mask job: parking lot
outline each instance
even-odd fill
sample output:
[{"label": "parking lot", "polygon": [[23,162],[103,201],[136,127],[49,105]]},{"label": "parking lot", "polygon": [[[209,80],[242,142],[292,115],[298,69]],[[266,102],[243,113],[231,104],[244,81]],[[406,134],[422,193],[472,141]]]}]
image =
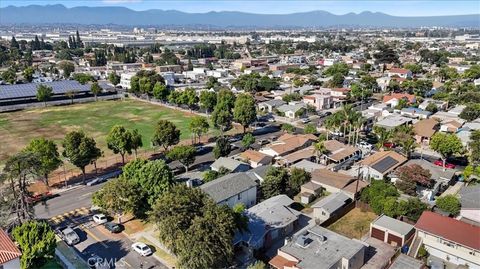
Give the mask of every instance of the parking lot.
[{"label": "parking lot", "polygon": [[54,229],[62,229],[68,226],[72,228],[79,236],[81,242],[71,246],[88,265],[93,265],[98,261],[104,266],[99,268],[167,268],[154,257],[151,255],[147,257],[142,257],[131,249],[132,241],[123,233],[112,233],[105,229],[102,224],[97,224],[91,220],[93,214],[88,208],[79,208],[61,215],[56,216],[50,219],[50,223]]}]

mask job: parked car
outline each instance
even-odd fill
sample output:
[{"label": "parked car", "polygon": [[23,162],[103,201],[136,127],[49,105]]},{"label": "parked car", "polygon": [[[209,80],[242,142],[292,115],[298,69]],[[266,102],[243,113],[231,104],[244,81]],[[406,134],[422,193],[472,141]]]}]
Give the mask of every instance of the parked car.
[{"label": "parked car", "polygon": [[103,224],[107,222],[108,221],[106,216],[103,214],[94,214],[92,218],[95,223],[99,224]]},{"label": "parked car", "polygon": [[395,144],[390,142],[387,142],[383,144],[384,147],[389,148],[394,148],[397,146]]},{"label": "parked car", "polygon": [[133,244],[132,245],[133,250],[140,254],[142,256],[147,256],[152,254],[152,252],[151,248],[144,243],[140,242],[137,242]]},{"label": "parked car", "polygon": [[334,136],[341,137],[343,136],[343,133],[341,132],[337,132],[333,131],[335,132],[330,132],[330,134]]},{"label": "parked car", "polygon": [[112,233],[119,233],[122,229],[120,225],[112,222],[108,222],[104,223],[105,230],[106,229]]},{"label": "parked car", "polygon": [[310,122],[310,119],[308,118],[305,118],[301,119],[301,121],[304,125],[305,124]]},{"label": "parked car", "polygon": [[99,184],[107,181],[107,178],[101,177],[97,177],[92,180],[88,181],[86,185],[89,186],[91,186]]},{"label": "parked car", "polygon": [[362,141],[358,143],[357,146],[357,147],[368,150],[372,150],[373,149],[373,145],[370,144],[364,141]]},{"label": "parked car", "polygon": [[35,204],[42,201],[46,201],[47,200],[55,197],[56,195],[53,194],[49,192],[45,192],[45,193],[36,194],[28,197],[26,199],[27,203],[31,204]]},{"label": "parked car", "polygon": [[69,245],[71,246],[76,244],[80,242],[80,238],[76,232],[70,227],[66,227],[68,228],[62,229],[59,233],[59,235],[61,238],[63,240]]},{"label": "parked car", "polygon": [[[453,164],[446,162],[445,163],[445,168],[454,169],[455,169],[456,166]],[[434,163],[435,165],[443,167],[443,162],[440,158],[438,161],[437,159]]]}]

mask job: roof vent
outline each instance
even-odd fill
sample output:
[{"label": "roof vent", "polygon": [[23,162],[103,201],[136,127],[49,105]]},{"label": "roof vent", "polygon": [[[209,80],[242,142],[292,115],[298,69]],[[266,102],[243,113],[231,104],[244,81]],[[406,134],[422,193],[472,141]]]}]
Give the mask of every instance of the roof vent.
[{"label": "roof vent", "polygon": [[296,243],[297,245],[303,248],[306,248],[312,241],[312,240],[304,235],[302,235],[297,238]]}]

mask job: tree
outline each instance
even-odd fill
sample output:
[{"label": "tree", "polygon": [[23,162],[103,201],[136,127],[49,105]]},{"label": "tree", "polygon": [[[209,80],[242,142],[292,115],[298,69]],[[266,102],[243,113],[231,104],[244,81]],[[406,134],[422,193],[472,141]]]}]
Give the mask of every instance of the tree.
[{"label": "tree", "polygon": [[281,125],[281,128],[282,130],[287,132],[288,133],[294,133],[295,129],[295,127],[294,126],[290,124],[285,123]]},{"label": "tree", "polygon": [[131,136],[132,142],[131,140],[132,145],[132,149],[133,149],[135,154],[135,158],[137,158],[137,150],[143,146],[142,136],[138,131],[137,129],[133,129],[131,132]]},{"label": "tree", "polygon": [[406,201],[401,199],[398,203],[398,207],[397,214],[399,216],[405,216],[412,221],[416,222],[424,211],[428,209],[428,205],[424,203],[417,198],[410,198]]},{"label": "tree", "polygon": [[173,160],[177,160],[184,165],[187,173],[188,171],[188,167],[192,164],[194,163],[195,159],[196,150],[193,146],[181,145],[177,145],[168,152],[167,155],[168,158]]},{"label": "tree", "polygon": [[73,75],[73,79],[77,81],[81,84],[84,85],[88,82],[93,81],[95,81],[94,77],[91,75],[84,73],[76,73]]},{"label": "tree", "polygon": [[476,103],[469,103],[471,104],[467,104],[460,114],[459,117],[468,121],[472,121],[480,117],[480,104]]},{"label": "tree", "polygon": [[59,70],[60,68],[63,72],[64,78],[69,78],[71,74],[75,69],[75,67],[73,63],[69,61],[63,61],[58,64]]},{"label": "tree", "polygon": [[344,80],[344,76],[341,74],[337,73],[333,75],[332,79],[329,80],[329,83],[330,87],[343,87]]},{"label": "tree", "polygon": [[287,187],[288,178],[289,178],[287,170],[285,168],[277,167],[270,167],[267,171],[264,181],[262,181],[260,187],[263,199],[267,199],[272,197],[278,195],[286,193]]},{"label": "tree", "polygon": [[218,178],[228,174],[231,172],[230,170],[222,166],[222,167],[219,168],[219,171],[209,170],[205,171],[203,175],[203,180],[205,183],[208,182],[212,181]]},{"label": "tree", "polygon": [[248,149],[254,142],[255,144],[255,137],[251,134],[253,133],[247,133],[243,136],[242,141],[242,145],[244,149]]},{"label": "tree", "polygon": [[336,74],[341,74],[339,75],[345,76],[348,74],[349,70],[349,68],[347,64],[342,62],[338,63],[336,63],[331,66],[327,68],[323,74],[326,76],[332,76]]},{"label": "tree", "polygon": [[97,100],[97,95],[101,93],[102,91],[102,89],[97,82],[96,82],[92,83],[92,84],[90,88],[90,92],[94,95],[95,99],[96,102]]},{"label": "tree", "polygon": [[15,83],[17,79],[16,77],[16,73],[15,69],[11,68],[10,68],[2,72],[1,76],[2,80],[10,84],[14,84]]},{"label": "tree", "polygon": [[233,117],[232,112],[227,108],[225,103],[221,103],[223,104],[217,104],[212,114],[212,121],[215,127],[219,128],[222,133],[222,135],[225,130],[228,130],[231,126],[232,119]]},{"label": "tree", "polygon": [[12,36],[10,43],[10,48],[16,48],[18,49],[20,47],[19,44],[16,39],[15,36]]},{"label": "tree", "polygon": [[32,82],[33,78],[34,70],[32,67],[28,67],[24,69],[23,74],[24,79],[28,82]]},{"label": "tree", "polygon": [[98,206],[107,211],[118,216],[118,222],[121,223],[121,217],[126,213],[136,213],[142,197],[142,189],[134,182],[123,177],[119,177],[118,179],[109,180],[104,186],[93,194],[92,199],[92,203],[97,206]]},{"label": "tree", "polygon": [[461,140],[454,134],[447,134],[439,132],[434,134],[430,142],[430,148],[435,151],[439,153],[442,157],[444,171],[445,169],[445,165],[446,159],[455,154],[461,153],[463,150],[463,146]]},{"label": "tree", "polygon": [[42,138],[39,139],[35,139],[31,140],[29,144],[25,149],[25,151],[33,153],[37,157],[39,162],[38,173],[44,177],[45,183],[49,187],[48,176],[49,174],[54,171],[60,166],[62,162],[58,151],[57,146],[53,141]]},{"label": "tree", "polygon": [[46,102],[51,99],[52,95],[53,95],[53,91],[51,87],[41,84],[37,86],[37,90],[36,97],[39,102],[43,102],[45,107],[46,107]]},{"label": "tree", "polygon": [[154,134],[152,140],[153,145],[156,146],[162,146],[166,152],[167,148],[168,150],[168,147],[174,145],[178,143],[180,138],[180,130],[178,130],[176,126],[171,122],[166,120],[159,120],[155,128]]},{"label": "tree", "polygon": [[460,211],[461,205],[461,204],[459,200],[456,196],[452,195],[445,195],[445,196],[437,198],[436,203],[437,207],[446,212],[454,216],[458,215]]},{"label": "tree", "polygon": [[369,204],[372,209],[376,214],[380,214],[384,212],[384,206],[389,197],[398,198],[399,194],[396,188],[392,184],[379,180],[373,180],[370,185],[362,190],[361,196],[361,200]]},{"label": "tree", "polygon": [[229,155],[231,151],[231,146],[229,141],[228,138],[224,137],[219,137],[216,142],[216,144],[213,150],[215,159],[217,159],[221,157],[225,157]]},{"label": "tree", "polygon": [[202,134],[207,133],[210,126],[209,125],[208,121],[205,117],[199,116],[194,116],[189,124],[189,128],[192,133],[194,137],[194,144],[196,141],[196,137],[198,137],[198,142],[200,142]]},{"label": "tree", "polygon": [[133,141],[132,137],[131,132],[121,125],[116,125],[111,128],[106,138],[107,147],[115,153],[113,154],[120,154],[122,159],[122,164],[125,164],[125,154],[131,154],[133,147]]},{"label": "tree", "polygon": [[380,149],[384,148],[384,144],[386,143],[391,139],[392,133],[390,130],[386,130],[385,128],[377,126],[376,127],[375,125],[373,130],[377,137],[377,148]]},{"label": "tree", "polygon": [[80,169],[82,173],[83,177],[83,183],[85,184],[86,177],[85,168],[88,164],[95,162],[102,154],[101,150],[97,147],[94,139],[85,135],[82,131],[72,131],[66,135],[63,141],[62,145],[64,150],[62,154],[68,161]]},{"label": "tree", "polygon": [[215,92],[206,91],[202,91],[200,94],[199,103],[200,101],[200,107],[206,110],[207,114],[207,115],[214,109],[217,102],[217,96]]},{"label": "tree", "polygon": [[259,260],[258,259],[255,263],[251,264],[246,268],[249,269],[267,269],[267,267],[264,262],[263,262]]},{"label": "tree", "polygon": [[166,85],[163,84],[159,82],[157,82],[154,87],[153,90],[153,96],[157,99],[162,101],[166,101],[168,96],[170,92],[166,86]]},{"label": "tree", "polygon": [[317,132],[317,130],[314,124],[306,124],[304,128],[304,133],[307,134],[316,134]]},{"label": "tree", "polygon": [[310,173],[306,172],[304,169],[296,168],[295,167],[290,170],[290,175],[288,181],[288,188],[287,193],[292,197],[298,193],[299,193],[302,185],[310,181],[311,177]]},{"label": "tree", "polygon": [[429,103],[425,109],[427,111],[431,112],[433,114],[437,112],[438,110],[438,108],[436,104],[432,102],[433,103]]},{"label": "tree", "polygon": [[115,86],[119,84],[121,79],[122,78],[118,75],[117,75],[115,71],[113,71],[109,74],[108,78],[109,82],[113,84]]},{"label": "tree", "polygon": [[243,127],[243,133],[245,133],[248,126],[256,120],[256,113],[255,100],[251,95],[247,94],[239,94],[235,102],[233,113],[234,117],[234,120],[241,124]]},{"label": "tree", "polygon": [[55,234],[47,222],[33,221],[27,221],[14,228],[12,232],[12,237],[16,243],[17,243],[22,254],[20,258],[21,269],[34,268],[39,268],[47,262],[47,260],[52,259],[54,256],[56,245],[56,241]]},{"label": "tree", "polygon": [[180,104],[183,104],[188,106],[190,110],[193,110],[198,104],[198,102],[199,98],[197,97],[195,89],[191,88],[187,88],[181,93],[180,98]]},{"label": "tree", "polygon": [[317,162],[319,162],[322,157],[329,152],[325,145],[325,141],[318,141],[318,142],[314,144],[314,153],[316,154],[317,158]]}]

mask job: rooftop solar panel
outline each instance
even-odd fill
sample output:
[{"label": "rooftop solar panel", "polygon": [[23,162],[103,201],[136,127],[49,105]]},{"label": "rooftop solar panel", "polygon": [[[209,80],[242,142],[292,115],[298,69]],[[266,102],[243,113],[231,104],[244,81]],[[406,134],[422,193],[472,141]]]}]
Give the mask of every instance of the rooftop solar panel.
[{"label": "rooftop solar panel", "polygon": [[36,96],[37,91],[37,87],[42,84],[47,86],[52,87],[53,94],[63,94],[69,91],[73,90],[77,92],[86,92],[90,91],[90,84],[81,85],[78,81],[72,80],[64,80],[60,81],[37,83],[18,84],[12,85],[0,85],[0,100],[16,99],[23,98],[31,98]]},{"label": "rooftop solar panel", "polygon": [[372,168],[376,170],[381,173],[383,173],[389,169],[393,166],[399,162],[393,158],[389,156],[387,156],[387,157],[373,165]]}]

